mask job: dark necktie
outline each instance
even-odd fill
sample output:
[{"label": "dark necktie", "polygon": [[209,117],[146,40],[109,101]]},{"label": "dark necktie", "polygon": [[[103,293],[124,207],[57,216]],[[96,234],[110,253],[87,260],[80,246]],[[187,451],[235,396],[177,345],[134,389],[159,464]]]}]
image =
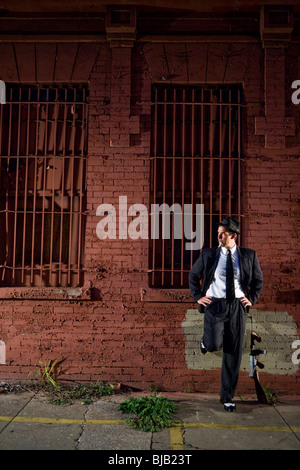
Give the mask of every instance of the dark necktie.
[{"label": "dark necktie", "polygon": [[228,249],[226,264],[226,299],[228,302],[232,302],[234,300],[235,296],[234,279],[234,275],[232,259],[230,250]]}]

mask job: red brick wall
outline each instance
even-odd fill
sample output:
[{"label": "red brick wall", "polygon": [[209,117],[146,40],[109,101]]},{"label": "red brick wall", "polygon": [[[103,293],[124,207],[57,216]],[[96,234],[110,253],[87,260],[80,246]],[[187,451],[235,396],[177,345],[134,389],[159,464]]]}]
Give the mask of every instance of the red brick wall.
[{"label": "red brick wall", "polygon": [[[221,370],[188,368],[186,360],[186,337],[182,326],[188,310],[196,307],[192,302],[179,302],[173,295],[165,295],[165,302],[149,301],[148,274],[148,244],[146,240],[99,240],[96,234],[97,217],[96,208],[103,203],[118,205],[118,197],[126,194],[129,206],[134,203],[149,204],[150,156],[150,97],[151,83],[164,69],[161,43],[138,45],[132,50],[113,50],[104,42],[90,77],[90,91],[87,190],[87,218],[85,252],[86,285],[91,285],[91,298],[55,300],[26,300],[27,295],[17,300],[7,299],[0,300],[0,339],[6,343],[6,364],[0,365],[1,379],[25,379],[39,362],[64,357],[62,378],[82,380],[115,380],[132,387],[147,389],[152,385],[169,390],[219,392]],[[287,136],[283,149],[265,148],[265,135],[255,135],[255,118],[265,116],[264,50],[259,42],[235,44],[187,44],[190,59],[189,78],[190,82],[199,82],[199,73],[208,82],[243,83],[245,96],[243,143],[244,163],[243,206],[245,216],[243,225],[245,246],[257,250],[264,274],[265,284],[261,298],[255,308],[266,314],[264,327],[268,328],[267,312],[288,312],[299,330],[300,314],[297,303],[297,280],[300,274],[297,261],[297,193],[299,141],[299,108],[288,105],[284,115],[294,117],[297,122],[295,136]],[[263,382],[279,393],[299,393],[299,371],[292,374],[272,371],[261,374]],[[184,44],[176,46],[167,43],[165,50],[169,58],[169,67],[178,81],[186,80],[186,62],[182,62],[181,48],[186,51]],[[300,78],[300,71],[294,63],[299,50],[297,46],[292,46],[285,51],[285,76],[286,99],[289,104],[289,82]],[[238,393],[254,392],[253,382],[247,377],[247,372],[241,372]],[[270,115],[283,113],[275,96],[268,103]],[[279,75],[278,88],[282,94],[282,75]],[[146,291],[145,301],[141,302],[141,288]],[[288,362],[293,350],[286,353]]]}]

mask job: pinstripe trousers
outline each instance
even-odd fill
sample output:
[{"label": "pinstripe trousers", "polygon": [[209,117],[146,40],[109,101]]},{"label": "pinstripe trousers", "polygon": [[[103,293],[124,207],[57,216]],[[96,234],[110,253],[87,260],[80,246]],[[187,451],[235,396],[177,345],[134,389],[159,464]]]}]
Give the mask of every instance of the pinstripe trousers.
[{"label": "pinstripe trousers", "polygon": [[218,351],[223,349],[220,396],[224,399],[233,399],[237,385],[242,355],[243,340],[245,331],[246,319],[247,314],[246,309],[240,300],[236,298],[232,303],[228,303],[225,299],[213,298],[211,304],[205,307],[204,316],[204,329],[203,340],[205,347],[209,352]]}]

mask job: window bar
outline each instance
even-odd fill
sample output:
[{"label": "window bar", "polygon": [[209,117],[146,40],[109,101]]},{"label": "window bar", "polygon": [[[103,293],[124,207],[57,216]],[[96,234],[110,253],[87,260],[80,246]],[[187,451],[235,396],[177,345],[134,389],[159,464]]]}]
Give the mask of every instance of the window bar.
[{"label": "window bar", "polygon": [[64,206],[65,181],[65,174],[66,152],[66,133],[67,111],[67,88],[64,91],[65,95],[64,98],[64,117],[63,121],[62,142],[62,160],[61,193],[60,216],[60,234],[59,257],[59,285],[62,281],[62,254],[63,236]]},{"label": "window bar", "polygon": [[241,117],[240,112],[241,114],[241,97],[240,88],[238,91],[238,208],[239,220],[240,222],[241,210]]},{"label": "window bar", "polygon": [[228,153],[228,149],[227,145],[226,138],[229,134],[229,126],[228,124],[229,120],[230,108],[228,104],[228,100],[224,99],[224,107],[222,104],[222,113],[224,114],[223,137],[222,143],[223,157],[224,175],[225,188],[224,192],[225,214],[223,215],[230,215],[229,208],[230,194],[230,190],[225,180],[225,176],[228,180],[228,175],[229,163],[230,157]]},{"label": "window bar", "polygon": [[[6,187],[6,205],[5,203],[6,209],[6,257],[4,266],[2,279],[4,279],[7,266],[9,262],[8,258],[10,251],[9,249],[10,245],[9,231],[10,217],[10,212],[9,205],[10,201],[9,180],[8,176]],[[12,119],[13,108],[12,101],[12,88],[10,91],[9,117],[8,144],[7,158],[6,161],[6,169],[8,175],[9,173],[10,159],[11,151]]]},{"label": "window bar", "polygon": [[19,102],[17,107],[18,109],[18,114],[17,137],[17,146],[16,155],[14,155],[15,164],[16,164],[15,182],[14,209],[14,223],[13,246],[13,252],[12,275],[12,279],[15,280],[16,272],[16,252],[17,242],[16,244],[17,236],[18,210],[18,201],[19,183],[19,179],[20,145],[20,133],[21,111],[21,89],[19,89]]},{"label": "window bar", "polygon": [[[213,202],[213,165],[214,161],[213,156],[213,108],[212,104],[209,108],[210,112],[210,122],[209,127],[210,125],[209,138],[209,153],[210,159],[209,163],[210,175],[209,180],[210,178],[209,193],[210,201],[209,205],[210,207],[209,220],[210,246],[212,246],[212,224]],[[212,89],[210,91],[210,100],[211,104],[213,102],[213,98]]]},{"label": "window bar", "polygon": [[[219,123],[220,121],[219,128],[219,216],[221,221],[222,219],[222,195],[223,193],[222,186],[223,162],[222,153],[222,121],[223,117],[222,112],[222,106],[219,106]],[[219,94],[219,103],[222,103],[222,89],[220,89]]]},{"label": "window bar", "polygon": [[37,183],[38,161],[38,141],[40,122],[39,118],[41,105],[39,101],[40,101],[40,88],[38,88],[37,91],[36,115],[36,127],[35,131],[36,133],[35,145],[34,168],[34,177],[33,200],[33,210],[32,233],[31,257],[31,285],[34,281],[34,261],[35,239],[35,234],[36,212]]},{"label": "window bar", "polygon": [[[191,202],[190,200],[192,210],[191,219],[191,235],[193,231],[193,215],[195,214],[196,219],[195,220],[196,225],[197,223],[197,215],[196,208],[194,202],[194,160],[195,150],[194,146],[195,132],[195,107],[193,103],[191,109],[192,114],[191,121],[191,161],[191,190],[190,188],[191,194]],[[190,269],[192,268],[193,262],[193,250],[190,250]],[[192,92],[192,103],[196,102],[195,101],[195,90],[193,87]]]},{"label": "window bar", "polygon": [[[59,256],[59,266],[58,279],[58,283],[61,284],[62,280],[62,251],[63,231],[63,218],[64,198],[64,194],[65,188],[64,190],[65,170],[65,158],[63,155],[62,160],[62,164],[61,185],[61,192],[60,213],[60,225]],[[64,127],[65,125],[65,120],[64,122]]]},{"label": "window bar", "polygon": [[[3,104],[0,104],[0,169],[2,168],[2,135],[3,117],[4,108]],[[0,188],[4,187],[3,186],[2,177],[2,172],[0,171]]]},{"label": "window bar", "polygon": [[185,188],[185,118],[186,114],[185,103],[185,89],[183,89],[182,104],[182,150],[181,148],[182,153],[181,157],[182,167],[182,179],[181,198],[182,216],[181,214],[182,219],[182,223],[181,246],[181,285],[183,285],[183,274],[184,252],[184,243],[185,243],[183,230],[184,230],[183,210],[184,206]]},{"label": "window bar", "polygon": [[31,112],[30,104],[31,94],[31,90],[29,87],[28,94],[27,112],[26,135],[26,149],[25,154],[26,152],[25,163],[25,178],[24,193],[23,226],[22,258],[21,267],[21,280],[22,284],[24,283],[25,269],[25,262],[26,240],[26,233],[27,211],[27,204],[28,182],[28,178],[29,156],[29,143],[30,121],[30,110]]},{"label": "window bar", "polygon": [[[7,178],[6,189],[5,215],[6,235],[5,245],[6,249],[6,254],[2,276],[2,280],[4,280],[7,266],[8,262],[9,252],[9,242],[10,244],[9,235],[9,178]],[[8,139],[8,147],[6,163],[6,169],[7,175],[9,172],[10,157],[11,147],[11,136],[12,106],[12,88],[10,91],[9,118],[9,122]]]},{"label": "window bar", "polygon": [[[46,96],[47,96],[45,109],[44,132],[43,155],[43,177],[42,200],[42,222],[41,229],[42,227],[41,240],[41,244],[40,267],[40,284],[42,284],[43,276],[44,252],[44,247],[45,225],[45,219],[46,197],[46,180],[47,182],[46,175],[47,164],[48,146],[48,128],[49,106],[49,90],[47,87]],[[43,111],[43,106],[42,109]]]},{"label": "window bar", "polygon": [[[175,203],[175,185],[176,183],[175,178],[176,160],[175,156],[176,156],[176,103],[176,88],[174,88],[173,93],[173,123],[172,156],[172,202],[173,208]],[[175,246],[174,236],[175,234],[175,229],[174,225],[175,223],[175,218],[173,217],[172,231],[171,250],[171,284],[173,287],[174,281],[174,266]]]},{"label": "window bar", "polygon": [[164,92],[163,118],[163,176],[162,174],[163,180],[163,191],[162,200],[163,204],[162,219],[162,259],[161,280],[162,287],[165,282],[165,229],[166,231],[165,222],[165,207],[164,205],[166,201],[166,160],[167,146],[166,148],[167,140],[167,105],[165,104],[167,101],[167,90],[165,87]]},{"label": "window bar", "polygon": [[[55,103],[51,106],[52,112],[55,115],[52,117],[51,130],[51,134],[50,134],[53,139],[53,157],[52,180],[52,185],[51,208],[51,213],[50,236],[50,243],[49,266],[49,282],[52,286],[52,271],[53,249],[53,245],[54,217],[54,213],[55,205],[54,207],[55,199],[55,171],[57,159],[56,154],[56,145],[57,123],[57,115],[58,89],[56,89]],[[52,125],[53,123],[53,117],[54,119],[54,131]],[[49,142],[50,146],[51,149],[51,142]]]},{"label": "window bar", "polygon": [[231,209],[232,205],[231,204],[232,192],[232,188],[231,184],[232,184],[231,178],[232,160],[232,148],[231,143],[232,133],[231,124],[232,126],[231,119],[231,90],[229,90],[229,103],[228,107],[229,121],[229,131],[228,129],[229,135],[229,141],[228,146],[229,144],[228,155],[229,157],[228,162],[229,186],[228,196],[229,198],[229,216],[231,213]]},{"label": "window bar", "polygon": [[86,116],[85,93],[85,89],[83,89],[82,117],[81,143],[80,144],[81,154],[79,172],[80,177],[79,204],[79,213],[78,236],[78,253],[77,258],[78,286],[80,283],[80,276],[81,254],[82,232],[82,216],[83,208],[82,204],[83,200],[83,181],[85,164],[84,160],[84,156],[85,148],[84,149],[86,126]]},{"label": "window bar", "polygon": [[[45,219],[46,187],[46,156],[44,155],[42,159],[42,171],[43,175],[42,192],[42,212],[41,233],[41,243],[40,264],[40,283],[42,283],[43,271],[43,267],[44,245],[45,223]],[[47,133],[45,129],[45,131],[45,138],[46,140],[46,135]]]},{"label": "window bar", "polygon": [[68,265],[67,269],[68,273],[67,276],[69,285],[71,282],[71,276],[73,260],[74,252],[74,244],[73,246],[74,233],[75,213],[76,206],[75,202],[74,181],[75,159],[75,137],[76,125],[75,121],[76,111],[76,92],[74,89],[74,93],[73,100],[74,103],[71,107],[71,111],[73,118],[71,133],[71,140],[70,138],[71,146],[71,156],[69,157],[70,179],[70,197],[69,201],[70,205],[69,210],[69,234],[68,257]]},{"label": "window bar", "polygon": [[[156,87],[155,90],[155,95],[154,118],[154,149],[153,172],[153,192],[154,198],[153,203],[156,204],[156,198],[157,184],[156,180],[157,168],[157,159],[156,161],[157,155],[157,121],[158,117],[157,100],[158,91]],[[155,237],[152,237],[152,285],[154,285],[155,277],[155,250],[156,248]],[[155,233],[156,217],[154,217],[154,221],[153,222],[154,226],[153,229],[153,233]]]},{"label": "window bar", "polygon": [[[3,117],[3,108],[4,108],[3,104],[0,104],[0,170],[2,169],[2,135]],[[2,171],[0,171],[0,189],[0,191],[3,186],[2,177]],[[4,270],[4,263],[0,265],[2,273],[0,274],[2,274],[1,278],[2,278]],[[2,209],[0,206],[0,214],[2,213]],[[1,263],[1,259],[0,261]]]},{"label": "window bar", "polygon": [[[79,212],[78,217],[79,215],[78,228],[78,240],[77,261],[77,280],[78,286],[80,283],[81,260],[81,254],[82,232],[82,215],[83,209],[82,205],[83,197],[82,178],[80,179],[79,200]],[[84,159],[80,157],[79,164],[79,173],[80,175],[84,175]],[[82,150],[82,156],[83,154],[83,148]]]},{"label": "window bar", "polygon": [[[4,109],[3,104],[0,104],[0,161],[1,163],[2,151],[2,134],[3,118],[3,113]],[[0,172],[0,176],[1,178],[1,174]]]},{"label": "window bar", "polygon": [[75,121],[76,109],[76,90],[74,89],[73,103],[74,103],[71,107],[71,112],[73,113],[73,117],[71,137],[71,152],[70,165],[69,163],[70,169],[70,197],[69,204],[70,202],[69,215],[70,218],[69,223],[69,236],[68,257],[68,261],[67,274],[68,284],[72,283],[71,282],[71,269],[72,257],[73,253],[72,251],[73,229],[73,221],[74,213],[73,215],[74,207],[74,174],[75,138],[76,125]]},{"label": "window bar", "polygon": [[203,88],[201,88],[201,106],[200,127],[200,133],[201,137],[200,148],[200,194],[201,202],[199,203],[203,204],[203,166],[204,140],[203,142],[204,136],[203,124],[204,122],[204,115],[203,94]]}]

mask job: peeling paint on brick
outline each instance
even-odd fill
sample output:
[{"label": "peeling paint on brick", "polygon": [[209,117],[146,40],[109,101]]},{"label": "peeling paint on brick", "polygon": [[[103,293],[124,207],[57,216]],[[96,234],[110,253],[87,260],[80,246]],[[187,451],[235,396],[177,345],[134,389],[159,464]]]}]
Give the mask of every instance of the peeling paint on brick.
[{"label": "peeling paint on brick", "polygon": [[0,341],[0,364],[5,364],[6,362],[6,346],[4,341]]},{"label": "peeling paint on brick", "polygon": [[[294,351],[291,344],[298,339],[297,332],[297,326],[292,317],[286,312],[264,311],[251,309],[251,315],[253,318],[253,328],[263,339],[259,347],[267,350],[267,354],[262,356],[261,360],[265,365],[264,371],[271,374],[290,375],[297,373],[299,366],[292,363],[292,355]],[[203,333],[203,329],[204,315],[193,309],[188,309],[182,325],[186,341],[185,357],[188,369],[207,370],[217,369],[221,368],[222,352],[209,353],[204,355],[200,352],[199,343]],[[250,362],[249,356],[250,344],[250,320],[248,317],[246,326],[241,367],[241,371],[248,371]]]}]

